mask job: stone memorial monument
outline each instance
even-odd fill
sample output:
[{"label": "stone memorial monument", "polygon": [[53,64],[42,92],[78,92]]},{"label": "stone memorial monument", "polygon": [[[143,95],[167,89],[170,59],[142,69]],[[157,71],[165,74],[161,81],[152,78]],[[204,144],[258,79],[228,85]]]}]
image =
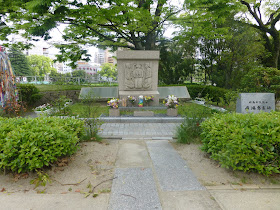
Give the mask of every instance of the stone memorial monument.
[{"label": "stone memorial monument", "polygon": [[[140,95],[145,96],[153,96],[154,98],[150,105],[153,106],[159,106],[158,77],[158,69],[160,56],[159,55],[159,51],[131,51],[127,50],[125,51],[117,51],[118,74],[119,92],[119,97],[121,101],[126,101],[128,96],[134,96],[138,98]],[[127,103],[123,103],[124,106]]]},{"label": "stone memorial monument", "polygon": [[239,113],[253,113],[266,112],[270,112],[273,110],[275,110],[275,94],[273,93],[240,93],[236,105],[236,112]]}]

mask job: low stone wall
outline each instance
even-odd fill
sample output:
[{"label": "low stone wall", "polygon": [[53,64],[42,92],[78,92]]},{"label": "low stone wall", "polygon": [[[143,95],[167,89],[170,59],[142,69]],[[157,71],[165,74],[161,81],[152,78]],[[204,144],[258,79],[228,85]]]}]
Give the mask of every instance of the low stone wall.
[{"label": "low stone wall", "polygon": [[67,90],[63,91],[53,91],[39,92],[43,95],[42,98],[35,103],[34,106],[38,106],[47,103],[51,103],[58,99],[62,96],[67,96],[65,97],[72,99],[74,103],[75,102],[79,101],[78,97],[79,99],[80,90]]}]

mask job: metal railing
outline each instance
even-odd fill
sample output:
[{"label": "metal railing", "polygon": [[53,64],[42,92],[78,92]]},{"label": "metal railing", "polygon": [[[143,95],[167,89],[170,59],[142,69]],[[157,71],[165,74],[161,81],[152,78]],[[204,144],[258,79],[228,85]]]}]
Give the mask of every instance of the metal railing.
[{"label": "metal railing", "polygon": [[106,80],[96,77],[90,77],[86,78],[78,77],[58,77],[30,76],[17,76],[16,78],[16,82],[22,84],[60,84],[62,85],[75,84],[79,85],[84,84],[103,83],[109,83],[110,85],[113,83],[117,83],[117,81],[111,80]]}]

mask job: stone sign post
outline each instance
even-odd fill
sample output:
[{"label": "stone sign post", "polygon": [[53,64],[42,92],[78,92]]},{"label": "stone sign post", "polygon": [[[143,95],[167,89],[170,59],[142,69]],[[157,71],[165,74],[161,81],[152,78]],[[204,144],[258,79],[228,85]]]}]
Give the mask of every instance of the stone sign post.
[{"label": "stone sign post", "polygon": [[270,112],[273,110],[275,110],[275,94],[273,93],[240,93],[239,96],[238,100],[237,98],[236,111],[238,113],[253,113],[266,112]]},{"label": "stone sign post", "polygon": [[127,100],[127,96],[134,96],[138,98],[140,95],[145,96],[154,96],[154,101],[149,105],[154,106],[159,106],[158,77],[158,68],[160,56],[159,55],[159,51],[142,51],[138,50],[136,51],[132,51],[126,50],[128,51],[117,51],[118,74],[119,94],[119,98],[123,101]]}]

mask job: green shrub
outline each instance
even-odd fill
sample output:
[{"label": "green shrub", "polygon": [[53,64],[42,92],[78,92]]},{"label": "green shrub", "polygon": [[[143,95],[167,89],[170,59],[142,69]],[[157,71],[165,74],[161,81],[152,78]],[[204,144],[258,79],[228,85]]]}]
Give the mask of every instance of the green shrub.
[{"label": "green shrub", "polygon": [[39,92],[39,90],[35,85],[31,84],[17,84],[17,88],[19,89],[19,95],[20,99],[24,102],[29,106],[33,104],[38,100],[41,99],[42,95]]},{"label": "green shrub", "polygon": [[242,79],[241,84],[244,92],[270,92],[275,93],[276,97],[276,99],[280,99],[280,72],[277,68],[265,67],[258,67],[250,70]]},{"label": "green shrub", "polygon": [[0,169],[9,170],[18,172],[33,171],[49,165],[55,161],[60,157],[73,154],[77,150],[79,138],[84,131],[84,122],[79,120],[73,119],[46,118],[42,117],[43,118],[0,118]]},{"label": "green shrub", "polygon": [[234,170],[251,171],[255,171],[261,174],[268,175],[274,173],[280,173],[280,112],[273,112],[271,113],[247,114],[236,114],[238,113],[230,114],[218,114],[206,120],[201,124],[203,131],[201,135],[203,144],[202,150],[203,150],[211,154],[211,158],[220,162],[223,167],[230,168]]},{"label": "green shrub", "polygon": [[185,116],[184,121],[181,125],[177,128],[176,133],[177,142],[187,144],[194,142],[200,141],[199,137],[201,133],[201,127],[200,125],[204,120],[206,118],[217,112],[217,111],[211,109],[200,105],[195,104],[191,104],[187,106],[179,106],[180,112]]},{"label": "green shrub", "polygon": [[[232,91],[223,88],[212,86],[202,85],[192,84],[188,84],[187,87],[189,93],[192,99],[195,99],[196,97],[200,98],[204,98],[208,97],[212,99],[210,100],[217,103],[219,103],[221,102],[221,98],[224,100],[226,100],[226,94]],[[228,102],[226,101],[226,103],[230,103]]]}]

